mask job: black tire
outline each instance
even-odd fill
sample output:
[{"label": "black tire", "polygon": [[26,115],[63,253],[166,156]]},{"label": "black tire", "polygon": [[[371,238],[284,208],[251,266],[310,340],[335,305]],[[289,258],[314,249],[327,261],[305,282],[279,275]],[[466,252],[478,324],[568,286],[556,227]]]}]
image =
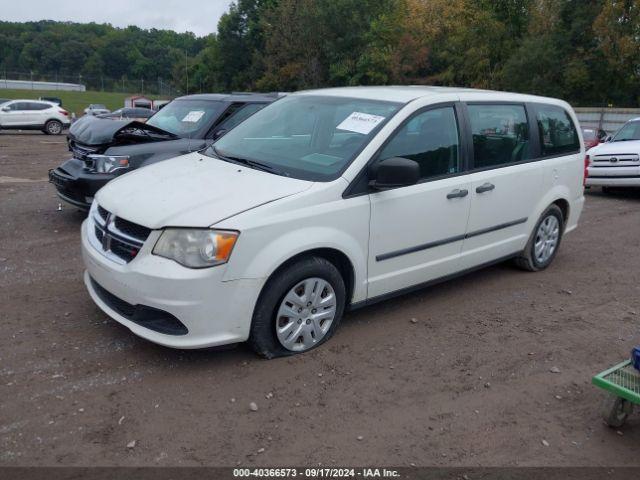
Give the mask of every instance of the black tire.
[{"label": "black tire", "polygon": [[276,329],[276,316],[281,303],[288,292],[304,279],[318,277],[328,282],[334,290],[336,299],[336,313],[329,329],[323,338],[305,352],[312,350],[327,341],[337,329],[342,319],[345,307],[346,291],[344,280],[334,264],[322,257],[306,257],[289,265],[278,271],[270,278],[260,295],[254,311],[250,334],[249,343],[255,352],[268,359],[303,353],[290,350],[284,347],[277,338]]},{"label": "black tire", "polygon": [[43,132],[48,135],[59,135],[62,133],[63,129],[63,124],[60,122],[56,120],[50,120],[45,123]]},{"label": "black tire", "polygon": [[[519,256],[515,258],[515,264],[520,268],[524,270],[533,272],[546,269],[553,261],[560,247],[564,229],[564,217],[560,208],[557,205],[553,204],[545,210],[536,224],[524,250]],[[540,225],[550,215],[556,217],[560,227],[558,240],[552,255],[545,261],[541,263],[536,258],[534,251],[534,247],[537,233]]]}]

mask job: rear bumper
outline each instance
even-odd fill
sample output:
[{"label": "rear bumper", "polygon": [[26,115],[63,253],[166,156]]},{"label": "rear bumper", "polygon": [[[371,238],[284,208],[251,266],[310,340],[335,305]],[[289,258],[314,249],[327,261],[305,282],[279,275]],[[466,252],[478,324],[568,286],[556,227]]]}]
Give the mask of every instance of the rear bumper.
[{"label": "rear bumper", "polygon": [[58,196],[66,202],[79,208],[85,209],[89,209],[95,195],[98,190],[115,177],[113,174],[96,174],[87,172],[82,161],[75,159],[70,159],[59,167],[49,171],[49,182],[55,186]]}]

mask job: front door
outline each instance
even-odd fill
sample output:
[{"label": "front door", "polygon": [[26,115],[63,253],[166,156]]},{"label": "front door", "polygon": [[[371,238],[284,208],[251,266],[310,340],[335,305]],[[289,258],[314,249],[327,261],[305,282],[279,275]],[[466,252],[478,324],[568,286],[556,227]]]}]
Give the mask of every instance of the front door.
[{"label": "front door", "polygon": [[26,102],[14,102],[6,106],[10,109],[7,111],[2,111],[1,125],[8,127],[15,127],[25,125],[27,117],[26,114],[27,113],[24,109],[26,108]]},{"label": "front door", "polygon": [[463,164],[461,157],[460,138],[456,113],[453,105],[427,108],[414,114],[398,130],[376,158],[376,162],[394,157],[404,157],[418,162],[421,173],[421,182],[415,185],[370,194],[371,209],[368,272],[368,297],[372,298],[426,282],[455,272],[459,266],[459,259],[466,230],[470,204],[470,184],[466,176],[461,175]]}]

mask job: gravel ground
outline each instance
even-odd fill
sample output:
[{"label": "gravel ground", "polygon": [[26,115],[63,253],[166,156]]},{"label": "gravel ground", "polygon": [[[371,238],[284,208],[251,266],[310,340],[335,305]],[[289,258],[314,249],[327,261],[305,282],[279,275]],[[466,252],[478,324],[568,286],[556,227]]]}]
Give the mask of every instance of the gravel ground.
[{"label": "gravel ground", "polygon": [[640,413],[617,432],[603,425],[600,415],[603,394],[589,383],[593,374],[627,357],[632,345],[640,343],[640,193],[608,197],[597,191],[589,194],[579,229],[567,236],[553,265],[543,273],[524,273],[506,263],[349,314],[331,342],[306,355],[269,361],[259,359],[246,347],[185,352],[162,348],[137,338],[96,309],[83,286],[79,242],[80,212],[66,205],[60,212],[53,187],[46,182],[47,171],[68,157],[64,137],[2,132],[0,142],[0,465],[162,465],[258,465],[533,466],[640,466]]}]

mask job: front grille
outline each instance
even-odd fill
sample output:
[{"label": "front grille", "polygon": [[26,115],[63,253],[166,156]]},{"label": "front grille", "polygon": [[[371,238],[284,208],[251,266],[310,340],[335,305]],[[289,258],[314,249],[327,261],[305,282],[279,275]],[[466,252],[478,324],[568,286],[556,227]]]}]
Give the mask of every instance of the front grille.
[{"label": "front grille", "polygon": [[122,241],[115,237],[111,237],[110,251],[114,254],[128,263],[136,257],[142,245],[138,246],[134,246],[128,243]]},{"label": "front grille", "polygon": [[106,256],[113,256],[127,264],[136,257],[151,232],[151,229],[113,215],[107,210],[99,205],[96,210],[97,214],[93,214],[94,232],[95,237],[94,246],[98,249],[105,253]]},{"label": "front grille", "polygon": [[106,221],[109,214],[109,213],[107,210],[100,206],[98,206],[98,213],[103,220]]},{"label": "front grille", "polygon": [[98,297],[110,308],[127,319],[139,325],[162,334],[179,336],[188,334],[188,328],[174,316],[165,311],[142,305],[133,305],[120,298],[108,291],[91,278],[91,284]]},{"label": "front grille", "polygon": [[117,229],[121,232],[126,234],[132,237],[145,241],[148,237],[151,232],[151,229],[129,221],[119,217],[115,221],[115,225]]},{"label": "front grille", "polygon": [[82,146],[71,140],[69,146],[74,158],[81,160],[85,162],[89,162],[94,163],[87,156],[94,154],[99,150],[96,148],[86,146]]}]

